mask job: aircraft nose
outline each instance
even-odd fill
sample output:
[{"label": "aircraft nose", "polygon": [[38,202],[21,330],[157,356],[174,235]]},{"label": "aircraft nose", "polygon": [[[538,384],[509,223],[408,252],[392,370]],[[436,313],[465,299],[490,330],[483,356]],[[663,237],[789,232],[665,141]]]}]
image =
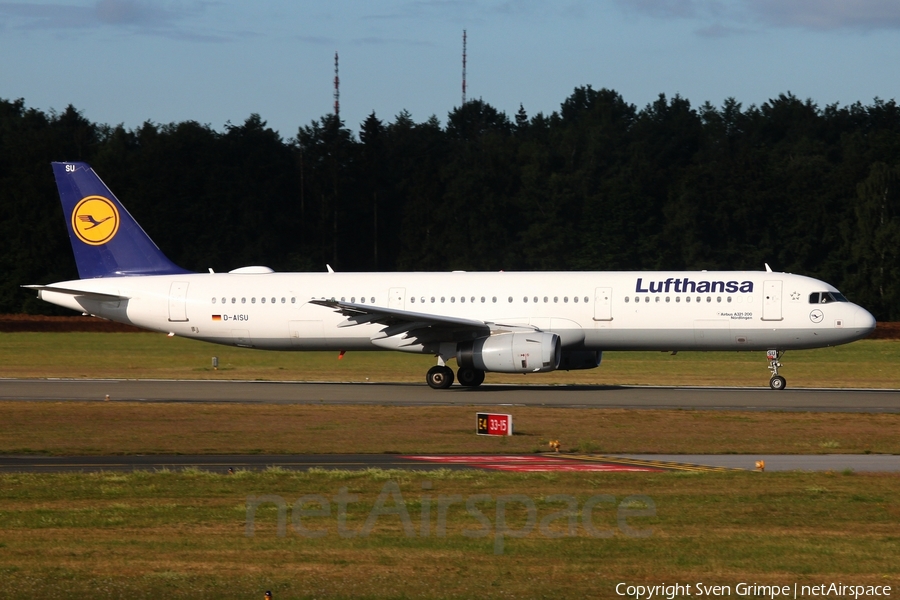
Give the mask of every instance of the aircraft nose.
[{"label": "aircraft nose", "polygon": [[873,315],[863,308],[859,306],[856,306],[854,324],[856,328],[865,331],[864,335],[868,335],[876,328],[876,321]]}]

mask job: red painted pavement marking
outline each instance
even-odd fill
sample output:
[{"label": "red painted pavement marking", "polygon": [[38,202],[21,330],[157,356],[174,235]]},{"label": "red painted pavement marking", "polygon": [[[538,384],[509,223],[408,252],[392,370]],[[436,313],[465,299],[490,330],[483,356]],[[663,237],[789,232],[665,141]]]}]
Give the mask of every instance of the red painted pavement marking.
[{"label": "red painted pavement marking", "polygon": [[483,468],[488,469],[517,472],[648,472],[661,471],[661,469],[626,465],[594,463],[590,464],[559,464],[555,463],[543,465],[538,464],[520,465],[487,464],[481,465]]},{"label": "red painted pavement marking", "polygon": [[531,463],[566,463],[569,461],[552,457],[513,455],[487,456],[459,455],[420,456],[402,456],[401,458],[414,460],[429,461],[433,462],[473,464],[478,463],[520,463],[524,462]]},{"label": "red painted pavement marking", "polygon": [[449,464],[464,464],[489,469],[516,472],[652,472],[663,470],[655,468],[605,463],[574,463],[570,460],[553,457],[513,455],[489,456],[449,455],[441,456],[401,456],[406,459]]}]

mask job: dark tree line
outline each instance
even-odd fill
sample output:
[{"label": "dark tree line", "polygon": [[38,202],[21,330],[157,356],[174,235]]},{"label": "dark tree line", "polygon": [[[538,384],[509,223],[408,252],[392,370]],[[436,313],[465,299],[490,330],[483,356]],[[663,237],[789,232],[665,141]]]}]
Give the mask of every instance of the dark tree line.
[{"label": "dark tree line", "polygon": [[522,107],[512,118],[479,99],[451,111],[444,126],[435,116],[417,124],[405,110],[388,123],[371,114],[360,126],[358,138],[332,114],[299,128],[296,137],[285,141],[256,114],[220,132],[194,121],[161,125],[148,122],[133,130],[89,122],[75,107],[47,114],[18,101],[0,101],[0,312],[40,312],[53,309],[17,286],[77,277],[49,163],[54,160],[89,161],[166,254],[181,266],[202,272],[263,263],[277,270],[324,270],[326,263],[338,270],[538,270],[761,269],[767,261],[773,268],[828,280],[883,320],[900,320],[900,110],[894,101],[823,107],[788,94],[746,109],[731,98],[720,107],[662,96],[641,110],[610,89],[576,88],[555,113],[529,116]]}]

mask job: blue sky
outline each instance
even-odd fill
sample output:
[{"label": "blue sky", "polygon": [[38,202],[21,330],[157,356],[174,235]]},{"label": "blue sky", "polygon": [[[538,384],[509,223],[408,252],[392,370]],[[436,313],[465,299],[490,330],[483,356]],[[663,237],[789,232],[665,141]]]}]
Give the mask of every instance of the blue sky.
[{"label": "blue sky", "polygon": [[28,107],[62,110],[71,102],[92,121],[136,127],[146,120],[161,123],[195,120],[221,130],[226,122],[240,123],[256,111],[285,137],[293,137],[299,127],[332,111],[333,52],[340,52],[341,116],[353,131],[371,111],[388,122],[404,108],[419,122],[435,114],[444,124],[448,112],[461,103],[461,31],[468,30],[468,98],[480,98],[512,116],[522,102],[529,115],[554,112],[577,85],[612,88],[641,108],[661,94],[681,94],[697,106],[708,100],[717,105],[731,95],[747,107],[788,91],[823,105],[900,98],[900,0],[597,0],[593,1],[383,0],[379,2],[333,0],[329,2],[209,0],[62,0],[44,2],[0,2],[0,98],[24,98]]}]

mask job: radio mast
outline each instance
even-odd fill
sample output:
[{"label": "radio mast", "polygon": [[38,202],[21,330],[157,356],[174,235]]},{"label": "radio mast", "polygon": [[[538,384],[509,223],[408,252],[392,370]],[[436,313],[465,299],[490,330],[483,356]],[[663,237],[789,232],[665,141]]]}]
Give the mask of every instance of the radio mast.
[{"label": "radio mast", "polygon": [[462,67],[462,106],[466,105],[466,68],[467,56],[466,49],[467,37],[467,33],[464,28],[463,35]]},{"label": "radio mast", "polygon": [[334,111],[335,117],[339,119],[340,101],[340,93],[339,86],[340,82],[339,77],[339,64],[338,53],[336,50],[334,58]]}]

